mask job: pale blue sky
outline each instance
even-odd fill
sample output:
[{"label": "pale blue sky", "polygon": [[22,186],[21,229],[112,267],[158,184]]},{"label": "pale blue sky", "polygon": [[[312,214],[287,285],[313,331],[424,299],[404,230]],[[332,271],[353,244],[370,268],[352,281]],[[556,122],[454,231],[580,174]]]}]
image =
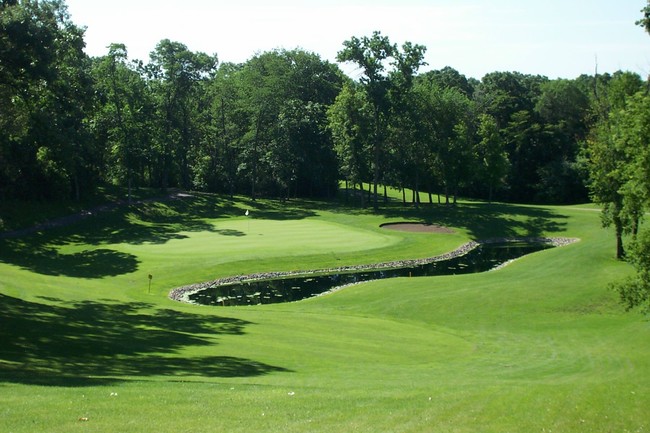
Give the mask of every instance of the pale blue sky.
[{"label": "pale blue sky", "polygon": [[[296,0],[183,0],[66,0],[74,23],[86,27],[87,53],[93,56],[105,55],[110,42],[126,43],[130,58],[146,61],[157,43],[165,38],[184,43],[189,49],[218,55],[220,61],[243,62],[257,53],[277,48],[300,48],[317,53],[324,59],[333,62],[344,41],[353,36],[371,35],[377,29],[396,43],[409,41],[427,46],[427,70],[450,66],[471,77],[480,78],[490,71],[510,71],[545,75],[551,78],[574,78],[584,73],[593,75],[597,63],[599,72],[613,72],[619,69],[636,72],[645,77],[650,73],[650,36],[633,23],[640,18],[646,0],[345,0],[300,1]],[[345,70],[355,75],[349,66]]]}]

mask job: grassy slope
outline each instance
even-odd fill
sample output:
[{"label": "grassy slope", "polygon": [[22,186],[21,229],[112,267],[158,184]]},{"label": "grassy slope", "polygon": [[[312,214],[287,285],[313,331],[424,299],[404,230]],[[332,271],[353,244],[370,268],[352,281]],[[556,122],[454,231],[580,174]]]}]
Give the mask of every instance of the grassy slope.
[{"label": "grassy slope", "polygon": [[[464,203],[456,209],[437,207],[416,211],[393,207],[378,215],[308,203],[303,206],[222,201],[210,196],[198,196],[164,205],[143,205],[97,217],[80,225],[19,240],[0,240],[0,304],[3,310],[0,343],[0,430],[13,432],[126,431],[343,431],[440,432],[491,431],[647,431],[650,372],[650,324],[636,314],[622,312],[607,284],[630,271],[627,266],[612,260],[612,235],[599,227],[598,213],[575,208],[510,206]],[[476,275],[377,281],[299,303],[223,309],[176,304],[164,297],[170,287],[237,273],[331,266],[434,255],[449,250],[471,238],[542,234],[581,237],[580,243],[530,255],[498,271]],[[378,230],[379,223],[404,219],[440,222],[458,228],[455,235],[407,234]],[[252,219],[243,218],[244,209],[251,209]],[[147,274],[155,275],[149,292]]]}]

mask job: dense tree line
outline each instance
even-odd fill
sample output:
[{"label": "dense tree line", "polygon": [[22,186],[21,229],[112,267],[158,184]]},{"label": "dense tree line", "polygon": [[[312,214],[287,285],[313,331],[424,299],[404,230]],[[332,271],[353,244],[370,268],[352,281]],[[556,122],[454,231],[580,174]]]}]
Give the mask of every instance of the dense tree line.
[{"label": "dense tree line", "polygon": [[426,47],[406,42],[400,48],[380,33],[344,41],[337,60],[357,64],[361,75],[358,81],[345,76],[337,66],[303,50],[278,50],[257,54],[241,65],[218,61],[217,56],[191,51],[181,43],[162,39],[146,61],[128,59],[127,46],[112,44],[104,57],[90,58],[84,54],[83,30],[70,21],[64,1],[2,0],[0,14],[0,196],[6,198],[44,198],[79,197],[106,182],[130,187],[173,187],[225,193],[288,198],[296,196],[326,197],[335,194],[342,179],[353,189],[365,183],[374,185],[371,196],[376,207],[382,184],[416,192],[403,200],[419,204],[422,192],[450,204],[461,194],[492,200],[565,203],[589,200],[586,142],[602,125],[602,118],[634,88],[638,90],[642,79],[634,74],[620,72],[560,81],[512,72],[493,72],[476,81],[451,68],[420,73]]},{"label": "dense tree line", "polygon": [[39,198],[50,199],[79,196],[104,183],[165,188],[174,187],[220,192],[278,196],[332,196],[338,185],[337,161],[328,127],[327,110],[341,90],[344,77],[337,66],[321,60],[317,55],[299,50],[288,51],[280,50],[256,55],[244,64],[218,63],[216,56],[191,51],[181,43],[162,39],[151,53],[148,62],[129,60],[126,46],[113,43],[104,57],[90,58],[84,54],[83,30],[73,24],[62,1],[3,1],[0,6],[0,196],[7,198]]}]

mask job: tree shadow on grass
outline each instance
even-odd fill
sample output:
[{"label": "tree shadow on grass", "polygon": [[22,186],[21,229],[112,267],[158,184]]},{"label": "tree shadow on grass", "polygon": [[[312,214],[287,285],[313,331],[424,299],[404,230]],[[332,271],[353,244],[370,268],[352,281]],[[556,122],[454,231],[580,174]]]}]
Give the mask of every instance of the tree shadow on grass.
[{"label": "tree shadow on grass", "polygon": [[62,254],[56,248],[34,242],[25,243],[0,239],[0,247],[4,253],[0,257],[0,262],[10,263],[40,274],[56,276],[66,276],[82,278],[98,278],[125,274],[137,271],[140,262],[134,255],[105,248],[101,249],[87,250],[70,254]]},{"label": "tree shadow on grass", "polygon": [[310,202],[304,201],[294,201],[271,200],[267,199],[265,200],[260,200],[250,203],[251,211],[251,217],[255,218],[282,221],[287,220],[299,220],[311,217],[316,216],[315,208],[310,208]]},{"label": "tree shadow on grass", "polygon": [[241,237],[246,236],[246,233],[238,230],[232,229],[216,229],[215,231],[221,235],[224,236],[228,236]]},{"label": "tree shadow on grass", "polygon": [[392,206],[379,210],[387,217],[394,218],[399,217],[414,221],[414,220],[429,224],[436,224],[465,229],[475,239],[482,239],[498,237],[537,237],[557,234],[566,230],[566,216],[544,207],[526,206],[511,204],[463,203],[455,206],[439,205],[424,205],[419,209]]},{"label": "tree shadow on grass", "polygon": [[[184,231],[214,231],[213,225],[192,214],[182,215],[177,208],[157,202],[148,202],[125,206],[113,206],[93,216],[75,218],[69,223],[29,233],[6,236],[0,236],[0,261],[14,265],[45,275],[60,275],[83,278],[99,278],[127,274],[137,271],[140,262],[135,255],[100,247],[118,243],[141,244],[147,243],[162,244],[171,240],[186,238]],[[68,253],[61,252],[63,247],[69,245],[82,245],[86,249],[80,252]],[[183,200],[176,200],[172,202],[183,210],[189,205],[182,205]]]},{"label": "tree shadow on grass", "polygon": [[193,347],[214,346],[219,335],[243,335],[245,327],[253,323],[238,319],[194,314],[164,309],[153,309],[152,305],[142,303],[92,302],[43,304],[0,295],[1,320],[0,335],[0,382],[60,386],[82,386],[104,384],[122,380],[126,377],[137,378],[158,376],[179,377],[242,377],[257,376],[289,370],[248,359],[224,356],[183,356],[183,352]]},{"label": "tree shadow on grass", "polygon": [[[127,274],[137,271],[140,263],[136,256],[109,248],[114,244],[163,244],[171,240],[187,238],[186,232],[212,232],[224,236],[243,237],[247,234],[238,230],[217,228],[210,220],[217,217],[244,216],[244,211],[231,200],[225,200],[217,196],[197,193],[166,201],[150,201],[120,206],[111,206],[91,216],[73,218],[69,221],[36,231],[0,235],[0,261],[46,275],[59,275],[83,278],[99,278]],[[281,219],[300,219],[316,214],[298,203],[289,204],[267,199],[252,203],[251,211],[255,218]],[[73,253],[65,253],[63,248],[70,245],[81,246],[86,250]]]}]

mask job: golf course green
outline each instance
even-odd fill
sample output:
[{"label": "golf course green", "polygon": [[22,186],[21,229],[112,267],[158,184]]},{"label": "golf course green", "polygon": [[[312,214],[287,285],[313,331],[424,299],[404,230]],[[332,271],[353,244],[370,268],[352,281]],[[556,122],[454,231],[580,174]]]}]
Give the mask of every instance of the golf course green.
[{"label": "golf course green", "polygon": [[[424,205],[416,209],[389,202],[376,212],[332,202],[256,200],[188,192],[171,200],[142,202],[110,208],[66,225],[0,237],[0,431],[13,433],[42,432],[490,432],[647,432],[650,428],[650,320],[636,311],[626,312],[608,285],[632,273],[631,266],[614,258],[614,233],[601,227],[599,211],[591,206],[532,206],[462,201],[456,206]],[[430,257],[451,251],[473,239],[541,236],[580,238],[579,242],[530,254],[496,271],[467,275],[376,280],[299,302],[241,307],[212,307],[191,305],[168,299],[171,289],[218,278],[260,272],[307,270]],[[417,233],[381,229],[382,224],[401,221],[422,222],[452,228],[450,232]]]}]

